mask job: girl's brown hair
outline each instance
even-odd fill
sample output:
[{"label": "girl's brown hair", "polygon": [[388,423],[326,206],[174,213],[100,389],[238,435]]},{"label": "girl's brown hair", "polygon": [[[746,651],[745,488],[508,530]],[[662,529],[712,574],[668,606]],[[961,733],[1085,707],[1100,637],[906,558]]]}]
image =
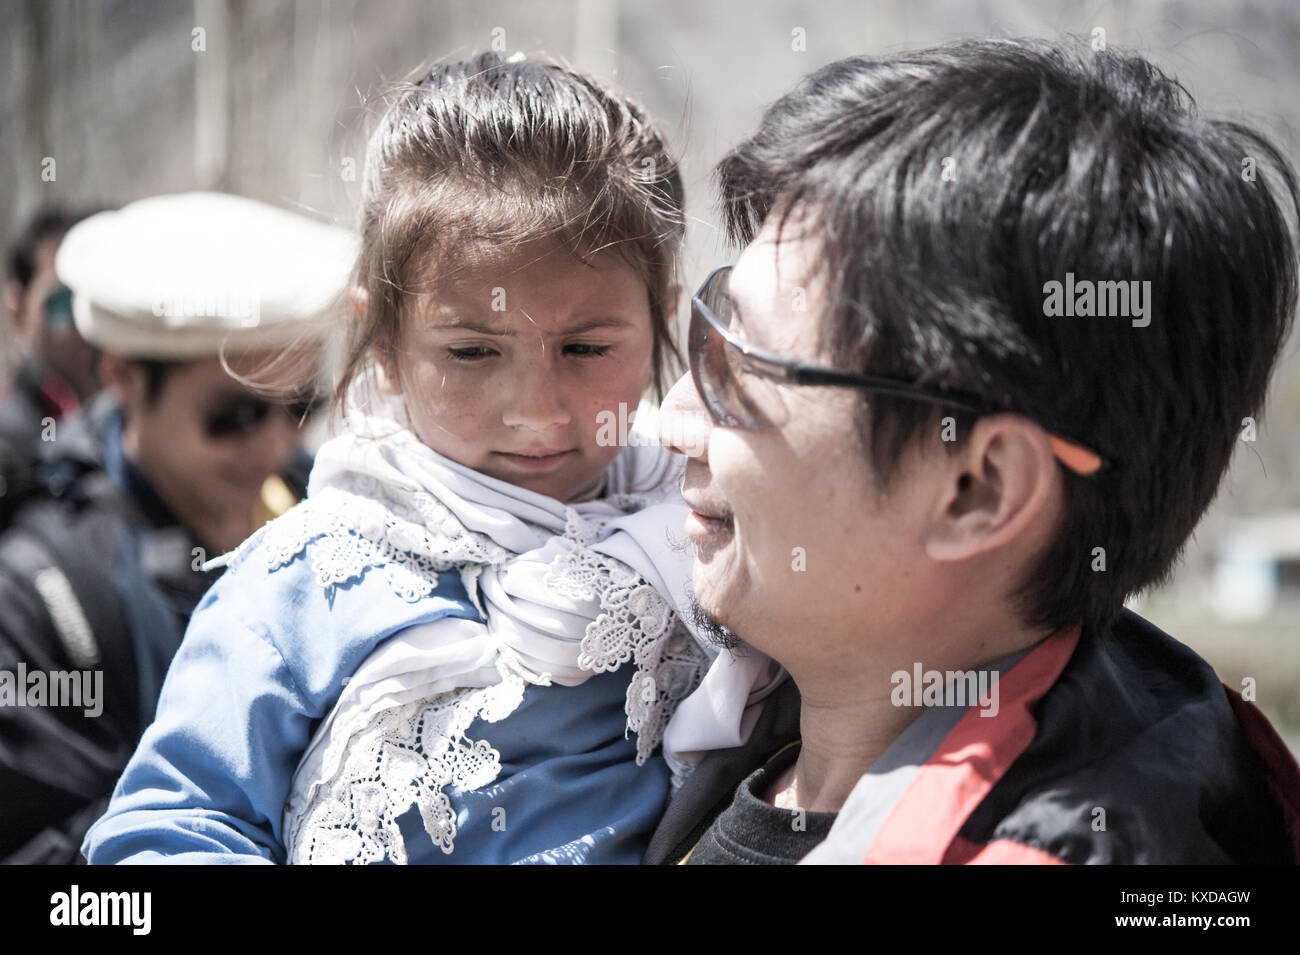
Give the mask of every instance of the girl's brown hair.
[{"label": "girl's brown hair", "polygon": [[618,254],[646,282],[654,333],[654,383],[661,394],[669,356],[680,361],[669,328],[677,256],[684,231],[683,190],[679,170],[662,137],[638,105],[581,74],[557,64],[485,53],[469,60],[440,63],[416,82],[406,81],[390,92],[391,102],[368,142],[360,215],[361,250],[353,282],[366,298],[354,324],[334,402],[337,406],[373,355],[388,363],[395,358],[408,291],[454,271],[466,252],[485,247],[512,249],[538,240],[559,244],[580,256],[608,250]]}]

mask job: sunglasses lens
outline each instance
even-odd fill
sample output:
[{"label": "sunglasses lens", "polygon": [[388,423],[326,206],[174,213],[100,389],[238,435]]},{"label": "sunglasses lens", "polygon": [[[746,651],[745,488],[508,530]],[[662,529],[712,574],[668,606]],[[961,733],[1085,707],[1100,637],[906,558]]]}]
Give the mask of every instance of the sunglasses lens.
[{"label": "sunglasses lens", "polygon": [[47,296],[44,307],[46,324],[54,331],[63,331],[73,324],[73,303],[71,290],[64,286],[60,286]]},{"label": "sunglasses lens", "polygon": [[244,436],[260,428],[274,408],[282,410],[295,426],[300,426],[313,414],[325,405],[325,398],[310,392],[283,403],[273,403],[253,395],[235,397],[211,411],[204,417],[204,431],[210,439],[222,439]]},{"label": "sunglasses lens", "polygon": [[719,351],[723,341],[708,321],[697,300],[692,302],[692,315],[690,331],[689,361],[693,379],[699,396],[715,423],[726,426],[734,424],[723,400],[722,395],[727,386],[725,360],[720,360]]},{"label": "sunglasses lens", "polygon": [[702,401],[716,425],[754,430],[770,429],[782,423],[780,411],[783,406],[775,384],[747,370],[738,349],[727,341],[719,327],[727,327],[731,320],[731,304],[725,293],[728,270],[714,274],[693,301],[688,353],[693,378]]},{"label": "sunglasses lens", "polygon": [[212,439],[221,439],[245,435],[257,429],[266,418],[270,410],[270,405],[263,400],[253,397],[234,399],[208,413],[204,421],[205,434]]}]

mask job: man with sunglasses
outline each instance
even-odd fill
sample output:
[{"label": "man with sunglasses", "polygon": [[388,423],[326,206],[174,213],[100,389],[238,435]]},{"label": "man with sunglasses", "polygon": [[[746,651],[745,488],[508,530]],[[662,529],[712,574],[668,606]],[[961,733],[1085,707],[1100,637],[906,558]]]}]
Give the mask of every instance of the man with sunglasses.
[{"label": "man with sunglasses", "polygon": [[35,213],[9,251],[9,278],[4,291],[4,306],[12,335],[12,345],[19,357],[7,396],[0,403],[0,529],[7,525],[14,508],[36,487],[35,464],[43,433],[99,389],[95,349],[84,341],[73,324],[71,292],[55,277],[54,256],[65,233],[87,214],[51,207]]},{"label": "man with sunglasses", "polygon": [[[84,832],[101,813],[118,775],[152,717],[164,675],[195,606],[218,574],[202,567],[302,497],[310,462],[302,448],[301,426],[314,408],[321,341],[345,285],[355,246],[350,232],[235,196],[194,193],[150,198],[86,220],[66,234],[54,263],[59,279],[73,292],[72,313],[84,339],[99,349],[104,392],[74,417],[58,423],[40,466],[46,495],[23,506],[0,541],[0,705],[0,757],[0,860],[11,862],[77,862]],[[71,706],[47,692],[61,679],[95,695]]]},{"label": "man with sunglasses", "polygon": [[[670,805],[645,861],[705,863],[1294,863],[1300,850],[1300,769],[1259,711],[1190,650],[1123,607],[1127,597],[1164,579],[1223,478],[1244,418],[1257,417],[1296,303],[1296,243],[1287,219],[1300,202],[1293,173],[1269,142],[1242,126],[1199,118],[1182,88],[1137,56],[1034,41],[988,41],[825,66],[775,105],[718,169],[730,235],[746,246],[736,266],[713,273],[691,303],[689,372],[665,398],[660,432],[688,457],[684,482],[700,624],[737,653],[766,652],[793,678],[771,697],[744,747],[704,756]],[[1069,273],[1100,283],[1151,282],[1149,323],[1081,307],[1066,319],[1045,306],[1046,293]],[[1243,154],[1270,172],[1243,178]]]}]

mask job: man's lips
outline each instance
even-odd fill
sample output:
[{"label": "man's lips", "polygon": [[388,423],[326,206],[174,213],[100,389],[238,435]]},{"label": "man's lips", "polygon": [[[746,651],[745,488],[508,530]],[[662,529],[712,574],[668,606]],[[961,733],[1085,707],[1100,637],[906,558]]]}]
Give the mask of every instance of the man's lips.
[{"label": "man's lips", "polygon": [[702,501],[692,495],[688,496],[684,495],[687,503],[692,509],[685,521],[684,530],[688,538],[699,543],[716,535],[730,533],[733,528],[733,518],[728,509],[719,505]]}]

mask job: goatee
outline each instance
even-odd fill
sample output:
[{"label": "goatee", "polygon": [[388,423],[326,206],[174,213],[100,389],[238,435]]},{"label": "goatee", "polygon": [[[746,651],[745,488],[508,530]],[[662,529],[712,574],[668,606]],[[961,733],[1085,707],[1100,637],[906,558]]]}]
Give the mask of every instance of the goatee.
[{"label": "goatee", "polygon": [[693,595],[689,603],[690,622],[694,630],[719,649],[731,650],[743,644],[742,639],[703,608]]}]

